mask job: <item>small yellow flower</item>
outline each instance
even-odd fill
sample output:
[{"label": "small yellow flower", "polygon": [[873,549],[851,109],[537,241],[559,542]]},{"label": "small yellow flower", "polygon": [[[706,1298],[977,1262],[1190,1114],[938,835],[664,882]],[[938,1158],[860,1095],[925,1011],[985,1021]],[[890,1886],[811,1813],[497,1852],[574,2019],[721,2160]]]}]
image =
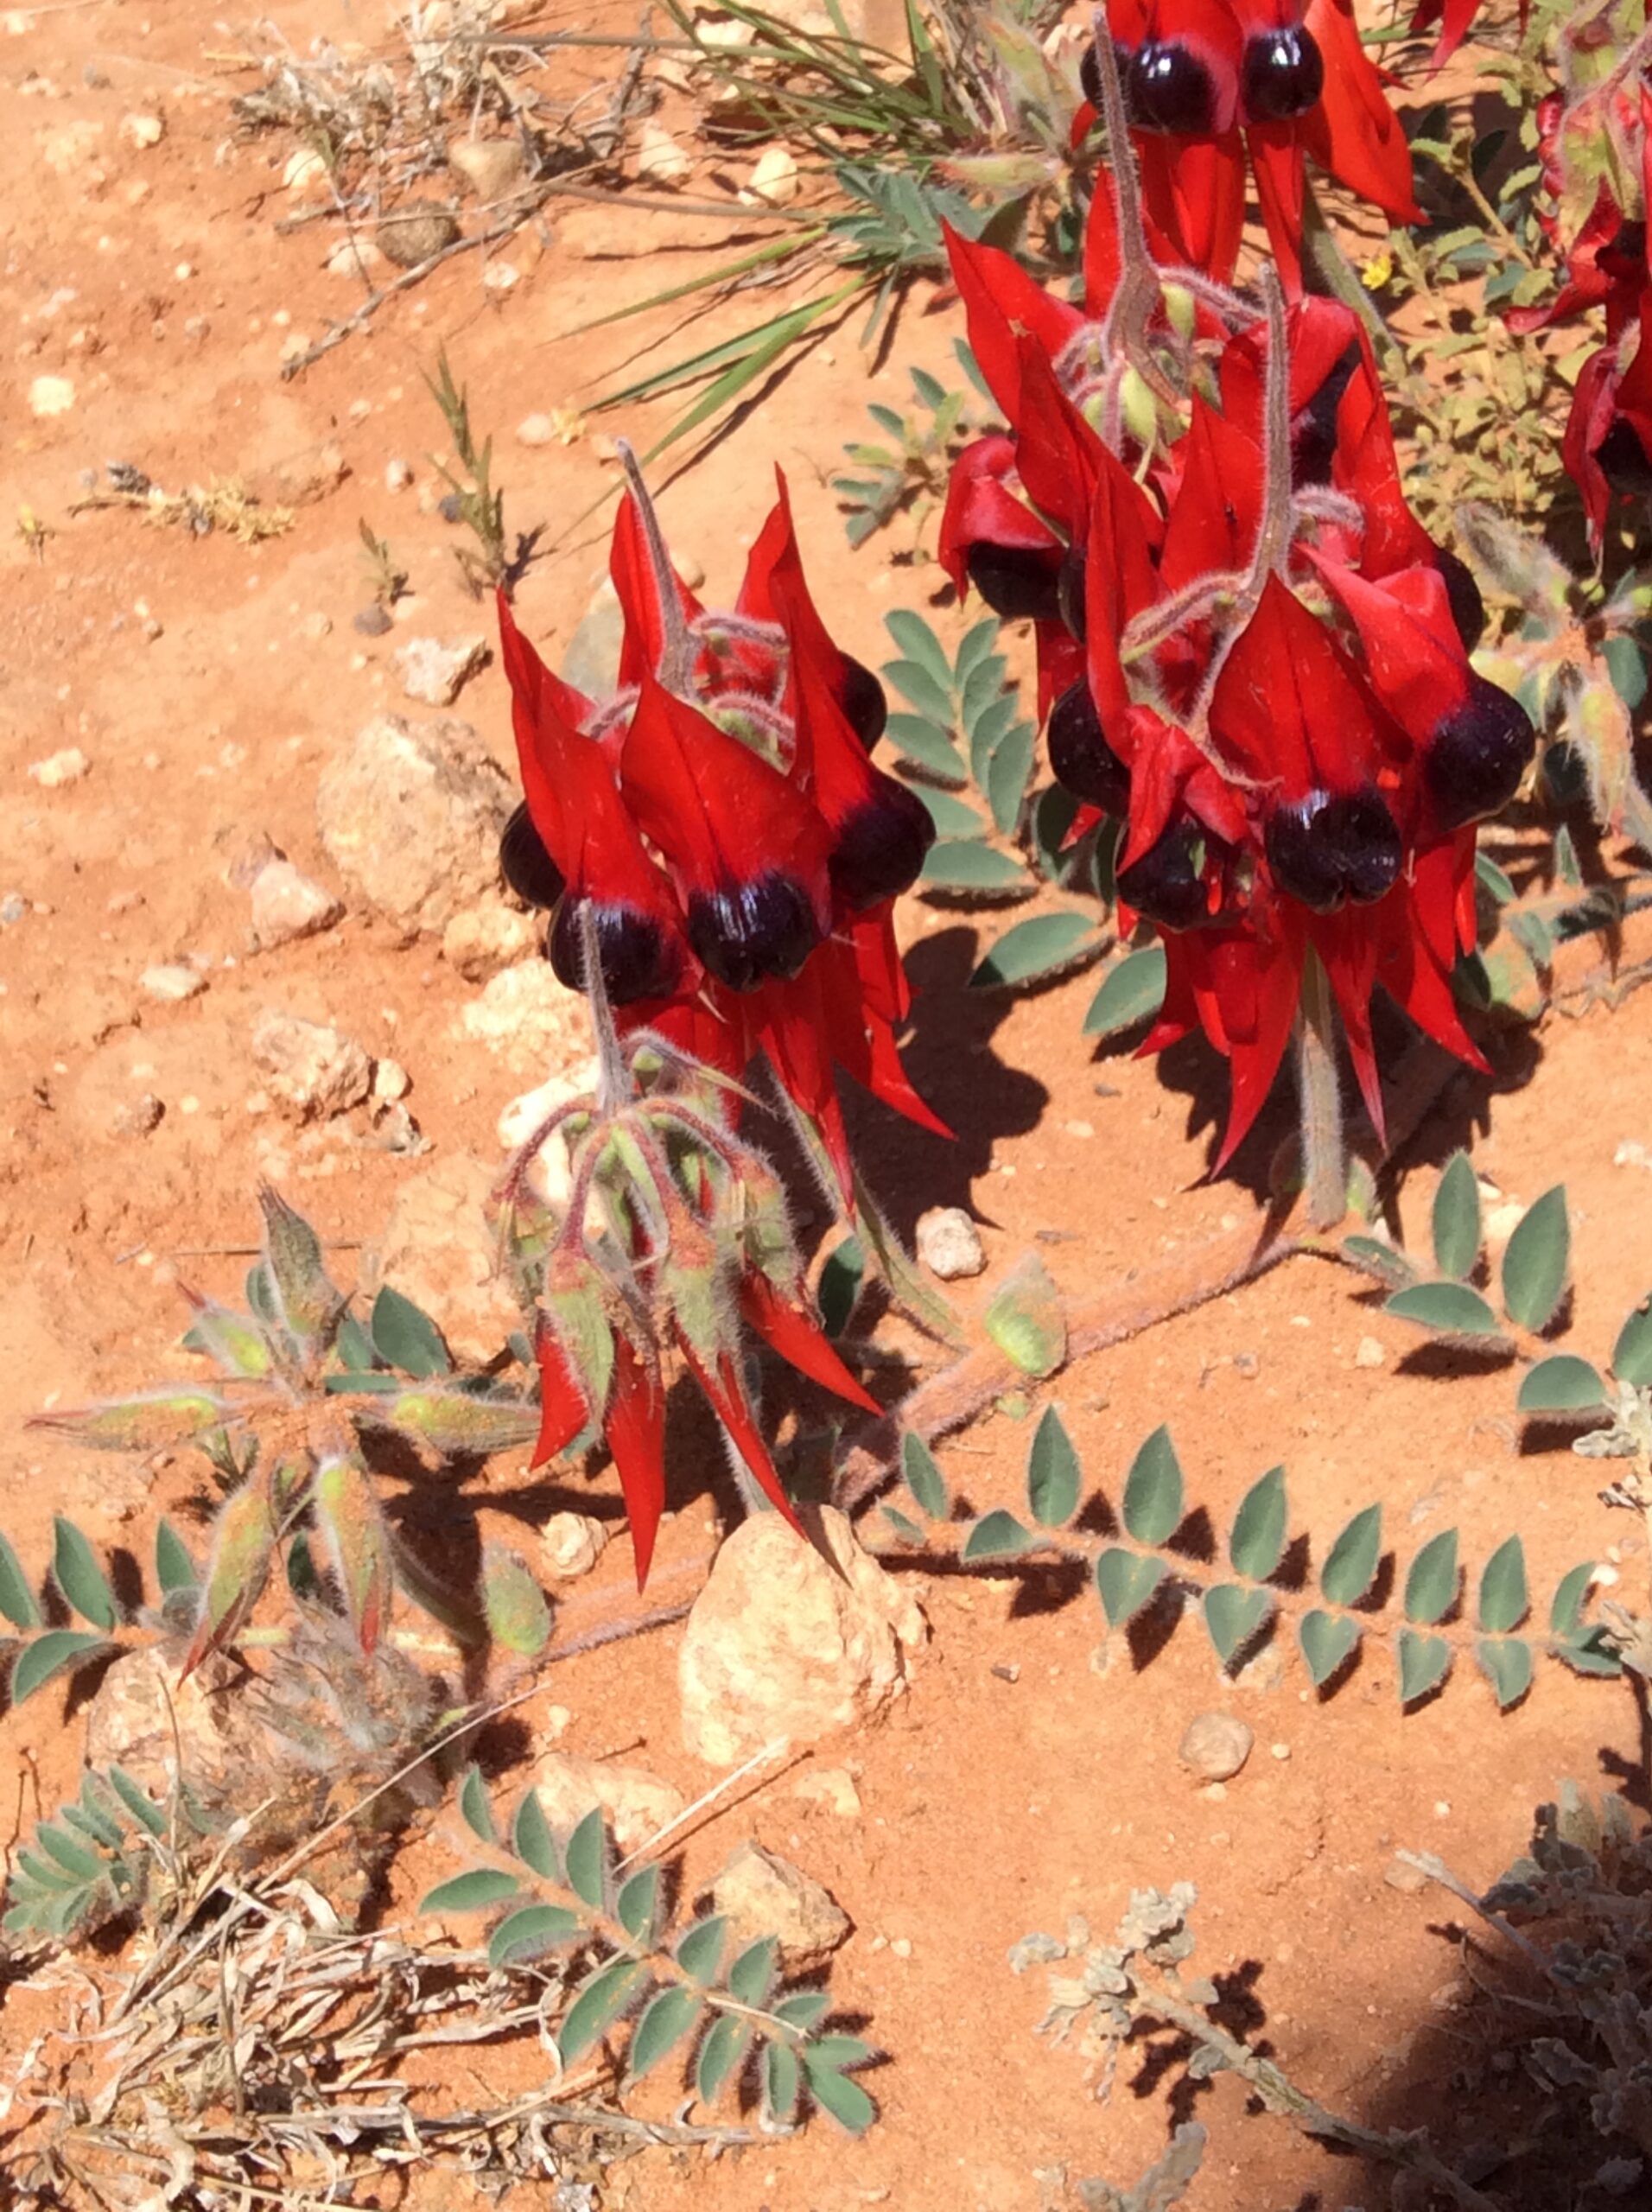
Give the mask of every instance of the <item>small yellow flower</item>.
[{"label": "small yellow flower", "polygon": [[1369,290],[1378,291],[1386,287],[1392,279],[1395,266],[1392,251],[1385,246],[1363,266],[1359,271],[1361,281]]}]

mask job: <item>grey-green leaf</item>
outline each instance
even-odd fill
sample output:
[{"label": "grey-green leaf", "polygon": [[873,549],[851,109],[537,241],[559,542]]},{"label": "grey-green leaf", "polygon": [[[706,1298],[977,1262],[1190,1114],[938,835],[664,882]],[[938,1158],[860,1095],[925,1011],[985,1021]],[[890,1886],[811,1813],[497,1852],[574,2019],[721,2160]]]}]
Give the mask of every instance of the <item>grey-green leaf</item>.
[{"label": "grey-green leaf", "polygon": [[1344,1607],[1355,1605],[1368,1592],[1376,1572],[1381,1546],[1382,1509],[1379,1502],[1355,1516],[1337,1536],[1326,1560],[1319,1579],[1322,1593],[1331,1605]]},{"label": "grey-green leaf", "polygon": [[1323,1687],[1341,1668],[1358,1643],[1362,1633],[1360,1623],[1345,1616],[1332,1615],[1316,1609],[1305,1615],[1299,1626],[1299,1642],[1315,1689]]},{"label": "grey-green leaf", "polygon": [[924,668],[939,688],[949,691],[953,681],[953,670],[944,645],[924,617],[912,610],[903,608],[886,612],[884,620],[898,650],[908,660]]},{"label": "grey-green leaf", "polygon": [[1522,1542],[1517,1535],[1507,1539],[1491,1556],[1482,1573],[1478,1594],[1478,1625],[1494,1634],[1503,1634],[1516,1627],[1525,1617],[1530,1604]]},{"label": "grey-green leaf", "polygon": [[880,673],[924,719],[944,730],[950,727],[955,715],[950,682],[941,680],[919,660],[908,658],[884,664]]},{"label": "grey-green leaf", "polygon": [[969,977],[969,988],[975,989],[1009,987],[1051,976],[1093,956],[1103,944],[1092,916],[1073,910],[1034,916],[1013,925],[996,941]]},{"label": "grey-green leaf", "polygon": [[890,744],[901,758],[947,783],[960,786],[967,781],[968,773],[963,756],[943,728],[918,715],[895,713],[888,716],[887,734]]},{"label": "grey-green leaf", "polygon": [[167,1825],[166,1815],[135,1780],[119,1764],[111,1764],[106,1772],[109,1783],[130,1816],[151,1835],[158,1838],[165,1833]]},{"label": "grey-green leaf", "polygon": [[696,2069],[696,2094],[702,2103],[710,2105],[726,2083],[742,2064],[753,2037],[753,2023],[734,2014],[724,2012],[714,2021],[701,2045]]},{"label": "grey-green leaf", "polygon": [[479,1767],[473,1763],[467,1767],[458,1790],[458,1806],[461,1816],[474,1834],[483,1842],[492,1845],[497,1839],[497,1830],[484,1778]]},{"label": "grey-green leaf", "polygon": [[39,1626],[41,1618],[38,1603],[15,1550],[4,1535],[0,1532],[0,1613],[16,1627],[27,1630]]},{"label": "grey-green leaf", "polygon": [[1458,1573],[1458,1532],[1454,1528],[1439,1533],[1424,1545],[1414,1559],[1407,1576],[1404,1595],[1404,1610],[1407,1619],[1420,1626],[1433,1627],[1450,1611],[1457,1599]]},{"label": "grey-green leaf", "polygon": [[649,2001],[639,2020],[627,2052],[627,2069],[631,2080],[639,2080],[648,2074],[695,2025],[703,2012],[704,2000],[696,1992],[679,1984],[661,1988]]},{"label": "grey-green leaf", "polygon": [[1512,1637],[1487,1637],[1476,1640],[1475,1656],[1491,1686],[1500,1708],[1505,1710],[1519,1701],[1529,1690],[1533,1678],[1534,1661],[1531,1645],[1522,1639]]},{"label": "grey-green leaf", "polygon": [[766,2044],[762,2056],[762,2091],[766,2116],[772,2124],[780,2126],[789,2123],[795,2113],[800,2084],[801,2070],[796,2052],[789,2044],[774,2038]]},{"label": "grey-green leaf", "polygon": [[185,1544],[168,1520],[162,1516],[157,1524],[155,1540],[155,1565],[157,1585],[164,1597],[194,1589],[199,1579],[197,1567]]},{"label": "grey-green leaf", "polygon": [[508,1915],[492,1932],[488,1943],[489,1964],[496,1968],[527,1963],[555,1947],[569,1942],[585,1932],[579,1916],[568,1907],[535,1902]]},{"label": "grey-green leaf", "polygon": [[924,863],[919,880],[926,887],[946,892],[994,897],[1029,895],[1034,885],[1021,861],[978,840],[940,840],[932,846]]},{"label": "grey-green leaf", "polygon": [[564,1854],[568,1883],[582,1902],[595,1911],[604,1908],[607,1855],[607,1840],[604,1811],[600,1806],[593,1808],[578,1823],[569,1837]]},{"label": "grey-green leaf", "polygon": [[1130,952],[1109,967],[1083,1019],[1083,1034],[1103,1038],[1118,1034],[1157,1014],[1162,1006],[1166,987],[1166,957],[1162,944],[1155,944]]},{"label": "grey-green leaf", "polygon": [[728,1975],[728,1986],[731,1994],[743,2004],[755,2009],[762,2007],[769,1998],[775,1977],[778,1955],[778,1940],[772,1936],[760,1938],[742,1949],[732,1963]]},{"label": "grey-green leaf", "polygon": [[1249,1645],[1274,1611],[1274,1602],[1270,1593],[1263,1590],[1247,1590],[1237,1585],[1217,1585],[1204,1590],[1203,1599],[1204,1618],[1210,1639],[1223,1665],[1228,1666]]},{"label": "grey-green leaf", "polygon": [[54,1517],[53,1576],[64,1597],[79,1614],[101,1630],[111,1632],[119,1619],[114,1593],[86,1536],[61,1514]]},{"label": "grey-green leaf", "polygon": [[606,1964],[586,1983],[555,2033],[555,2039],[565,2069],[593,2045],[619,2017],[649,1976],[648,1967],[641,1962],[621,1959]]},{"label": "grey-green leaf", "polygon": [[950,1515],[950,1501],[947,1487],[930,1448],[919,1436],[909,1430],[902,1439],[902,1472],[908,1489],[923,1512],[932,1521],[945,1522]]},{"label": "grey-green leaf", "polygon": [[1547,1413],[1585,1413],[1598,1410],[1608,1402],[1608,1393],[1603,1378],[1591,1363],[1573,1354],[1563,1353],[1544,1357],[1531,1367],[1522,1377],[1517,1397],[1517,1411],[1522,1414]]},{"label": "grey-green leaf", "polygon": [[803,2055],[810,2094],[819,2107],[855,2137],[865,2133],[876,2118],[876,2107],[868,2094],[848,2076],[817,2062],[811,2063],[812,2050],[806,2047]]},{"label": "grey-green leaf", "polygon": [[1164,1561],[1115,1547],[1102,1551],[1096,1560],[1095,1576],[1098,1594],[1110,1628],[1119,1629],[1143,1608],[1153,1596],[1166,1571]]},{"label": "grey-green leaf", "polygon": [[1611,1358],[1611,1369],[1619,1380],[1641,1389],[1652,1384],[1652,1300],[1644,1302],[1627,1318],[1618,1335]]},{"label": "grey-green leaf", "polygon": [[651,1942],[659,1904],[659,1867],[651,1865],[643,1867],[626,1879],[620,1888],[615,1903],[615,1916],[633,1942],[645,1948]]},{"label": "grey-green leaf", "polygon": [[1436,1192],[1433,1209],[1433,1243],[1436,1264],[1442,1276],[1466,1280],[1478,1260],[1482,1240],[1481,1204],[1477,1180],[1466,1152],[1458,1149],[1449,1160]]},{"label": "grey-green leaf", "polygon": [[421,1912],[462,1912],[486,1909],[519,1893],[519,1885],[512,1875],[502,1869],[479,1866],[451,1878],[426,1893],[418,1906]]},{"label": "grey-green leaf", "polygon": [[562,1868],[556,1840],[536,1790],[531,1787],[522,1800],[513,1821],[511,1842],[515,1853],[534,1872],[548,1881],[561,1882]]},{"label": "grey-green leaf", "polygon": [[1502,1274],[1503,1303],[1510,1319],[1528,1330],[1540,1331],[1554,1318],[1565,1292],[1569,1252],[1569,1228],[1564,1185],[1555,1185],[1535,1202],[1515,1227],[1504,1254]]},{"label": "grey-green leaf", "polygon": [[676,1957],[683,1970],[697,1982],[708,1985],[716,1980],[725,1941],[727,1924],[724,1916],[709,1916],[694,1923],[683,1934],[676,1946]]},{"label": "grey-green leaf", "polygon": [[1029,1506],[1034,1519],[1045,1529],[1063,1528],[1077,1511],[1083,1478],[1077,1455],[1056,1407],[1049,1406],[1042,1415],[1029,1452],[1027,1478]]},{"label": "grey-green leaf", "polygon": [[1397,1636],[1398,1688],[1401,1702],[1407,1707],[1437,1688],[1449,1673],[1452,1656],[1451,1644],[1442,1637],[1421,1634],[1409,1627],[1401,1629]]},{"label": "grey-green leaf", "polygon": [[60,1629],[47,1630],[20,1648],[13,1664],[10,1686],[10,1702],[17,1706],[53,1677],[94,1651],[109,1649],[107,1638],[95,1631]]},{"label": "grey-green leaf", "polygon": [[1166,1426],[1160,1426],[1139,1447],[1128,1475],[1121,1510],[1125,1529],[1137,1543],[1154,1547],[1169,1541],[1183,1518],[1184,1484],[1182,1471]]},{"label": "grey-green leaf", "polygon": [[1018,1369],[1035,1379],[1045,1378],[1062,1366],[1066,1356],[1066,1325],[1060,1296],[1040,1257],[1028,1253],[1015,1267],[988,1306],[982,1322],[988,1334]]},{"label": "grey-green leaf", "polygon": [[1467,1285],[1452,1281],[1413,1283],[1396,1291],[1386,1301],[1385,1311],[1441,1336],[1477,1340],[1501,1340],[1496,1316],[1486,1300]]},{"label": "grey-green leaf", "polygon": [[991,1559],[1013,1557],[1026,1552],[1038,1541],[1014,1516],[1001,1508],[982,1517],[968,1531],[959,1557],[963,1563]]},{"label": "grey-green leaf", "polygon": [[1265,1581],[1276,1572],[1285,1551],[1287,1506],[1283,1466],[1275,1466],[1262,1476],[1251,1487],[1242,1502],[1232,1527],[1229,1546],[1230,1562],[1236,1572],[1257,1581]]},{"label": "grey-green leaf", "polygon": [[436,1323],[402,1294],[387,1283],[378,1291],[370,1318],[370,1332],[375,1351],[389,1365],[421,1381],[451,1371],[453,1363]]}]

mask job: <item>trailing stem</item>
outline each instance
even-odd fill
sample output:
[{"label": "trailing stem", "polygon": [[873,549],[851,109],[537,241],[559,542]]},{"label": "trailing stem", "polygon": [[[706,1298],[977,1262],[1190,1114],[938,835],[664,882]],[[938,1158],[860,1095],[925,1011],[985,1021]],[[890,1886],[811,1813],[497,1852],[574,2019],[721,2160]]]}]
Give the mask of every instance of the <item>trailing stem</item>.
[{"label": "trailing stem", "polygon": [[1306,954],[1296,1027],[1302,1153],[1309,1230],[1321,1231],[1335,1227],[1346,1212],[1347,1173],[1336,1015],[1328,976],[1317,951],[1310,944]]}]

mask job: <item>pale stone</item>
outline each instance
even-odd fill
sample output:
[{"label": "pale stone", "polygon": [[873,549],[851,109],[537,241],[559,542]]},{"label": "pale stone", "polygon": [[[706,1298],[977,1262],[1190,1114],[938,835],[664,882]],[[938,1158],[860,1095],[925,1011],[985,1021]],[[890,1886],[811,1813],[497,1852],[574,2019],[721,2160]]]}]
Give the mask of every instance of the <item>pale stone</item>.
[{"label": "pale stone", "polygon": [[442,931],[442,958],[470,982],[482,983],[504,969],[529,959],[538,950],[545,926],[545,917],[521,912],[494,897],[467,907],[453,916]]},{"label": "pale stone", "polygon": [[1386,1358],[1386,1351],[1381,1341],[1369,1335],[1361,1337],[1355,1353],[1354,1364],[1359,1370],[1372,1370],[1382,1368]]},{"label": "pale stone", "polygon": [[302,1119],[326,1118],[346,1111],[368,1098],[372,1083],[372,1064],[361,1046],[338,1029],[283,1013],[268,1012],[255,1025],[251,1041],[252,1058],[266,1079],[268,1090]]},{"label": "pale stone", "polygon": [[732,1941],[740,1947],[772,1936],[777,1939],[779,1961],[793,1973],[821,1967],[852,1931],[852,1922],[823,1885],[784,1859],[748,1840],[739,1848],[711,1886],[715,1910],[728,1919]]},{"label": "pale stone", "polygon": [[550,415],[536,411],[524,417],[517,426],[515,435],[519,443],[531,448],[550,445],[557,435],[556,426]]},{"label": "pale stone", "polygon": [[405,928],[438,932],[464,907],[498,890],[499,836],[516,801],[511,782],[467,723],[447,719],[415,725],[387,715],[368,724],[332,757],[321,777],[315,809],[322,844],[335,867],[371,907]]},{"label": "pale stone", "polygon": [[233,1749],[232,1738],[244,1735],[247,1700],[239,1699],[243,1726],[237,1729],[234,1680],[239,1669],[212,1657],[185,1679],[156,1647],[144,1647],[119,1657],[107,1669],[86,1711],[86,1764],[102,1772],[117,1763],[150,1796],[164,1806],[169,1799],[181,1768],[186,1779],[198,1789],[221,1779]]},{"label": "pale stone", "polygon": [[523,1074],[562,1068],[586,1046],[589,1032],[583,997],[558,982],[547,961],[541,958],[516,963],[491,978],[479,999],[463,1007],[454,1033],[463,1041],[479,1043],[502,1058],[507,1067]]},{"label": "pale stone", "polygon": [[543,1758],[534,1772],[534,1791],[550,1826],[564,1838],[594,1806],[600,1805],[608,1817],[609,1827],[621,1856],[641,1847],[679,1816],[686,1805],[681,1792],[645,1769],[554,1752]]},{"label": "pale stone", "polygon": [[1196,1716],[1185,1732],[1178,1753],[1183,1763],[1204,1781],[1221,1783],[1238,1774],[1248,1760],[1254,1743],[1254,1732],[1244,1721],[1214,1710]]},{"label": "pale stone", "polygon": [[347,237],[337,243],[328,254],[324,266],[328,274],[359,281],[368,279],[384,264],[384,257],[370,238]]},{"label": "pale stone", "polygon": [[29,766],[28,772],[30,778],[44,788],[59,788],[81,780],[90,771],[91,763],[84,752],[77,747],[62,749]]},{"label": "pale stone", "polygon": [[258,871],[249,887],[252,931],[259,948],[267,950],[315,935],[334,925],[343,917],[344,908],[335,896],[284,858],[271,858]]},{"label": "pale stone", "polygon": [[940,1280],[948,1281],[977,1276],[986,1268],[986,1255],[974,1220],[960,1207],[930,1209],[918,1217],[916,1231],[916,1249],[918,1258]]},{"label": "pale stone", "polygon": [[574,1580],[593,1571],[607,1541],[607,1525],[594,1517],[569,1510],[550,1515],[540,1528],[541,1559],[545,1573],[555,1580]]},{"label": "pale stone", "polygon": [[186,963],[172,963],[155,965],[146,969],[140,976],[140,985],[147,995],[161,1002],[179,1003],[201,995],[207,988],[206,979],[198,969]]},{"label": "pale stone", "polygon": [[33,378],[29,388],[29,404],[32,414],[40,418],[54,417],[68,411],[75,405],[75,387],[72,379],[62,376],[44,374]]},{"label": "pale stone", "polygon": [[164,136],[165,127],[162,118],[154,114],[131,113],[124,118],[119,127],[119,136],[125,143],[136,150],[146,150],[159,143]]},{"label": "pale stone", "polygon": [[[512,1160],[556,1110],[594,1092],[600,1072],[594,1055],[563,1075],[557,1076],[511,1100],[500,1115],[497,1128],[501,1145]],[[571,1193],[571,1166],[567,1146],[560,1128],[553,1130],[539,1148],[525,1176],[530,1188],[543,1203],[558,1209],[565,1206]]]},{"label": "pale stone", "polygon": [[927,1624],[914,1594],[883,1570],[860,1546],[847,1517],[827,1506],[810,1516],[822,1549],[801,1537],[775,1513],[757,1513],[727,1540],[691,1611],[678,1656],[684,1738],[689,1749],[712,1765],[733,1766],[778,1738],[800,1745],[874,1718],[906,1688],[907,1656],[927,1638]]},{"label": "pale stone", "polygon": [[406,1069],[394,1058],[383,1058],[375,1063],[372,1094],[375,1101],[393,1103],[405,1097],[411,1087],[411,1080]]},{"label": "pale stone", "polygon": [[520,141],[512,137],[491,139],[454,139],[448,142],[447,152],[448,163],[482,202],[492,202],[503,198],[523,181],[524,156]]},{"label": "pale stone", "polygon": [[469,677],[485,664],[490,652],[486,639],[479,635],[448,643],[429,637],[414,638],[397,648],[393,655],[406,696],[419,702],[440,708],[452,703]]},{"label": "pale stone", "polygon": [[499,1234],[485,1211],[497,1178],[486,1165],[465,1155],[453,1155],[415,1174],[400,1186],[382,1235],[362,1255],[362,1276],[369,1290],[388,1281],[433,1317],[455,1355],[480,1364],[497,1356],[509,1334],[523,1326],[521,1309],[499,1268]]},{"label": "pale stone", "polygon": [[282,180],[283,188],[291,193],[301,194],[325,188],[328,175],[327,165],[321,154],[312,148],[300,147],[289,156],[283,168]]},{"label": "pale stone", "polygon": [[797,198],[800,187],[800,175],[796,160],[785,147],[776,145],[767,149],[756,163],[747,183],[747,193],[752,197],[771,206],[788,205]]},{"label": "pale stone", "polygon": [[791,1795],[800,1801],[820,1804],[840,1817],[852,1818],[860,1815],[863,1807],[853,1775],[847,1767],[806,1767],[791,1785]]},{"label": "pale stone", "polygon": [[686,181],[692,167],[690,158],[675,137],[659,124],[651,121],[645,123],[639,135],[636,167],[639,176],[653,186],[675,188]]}]

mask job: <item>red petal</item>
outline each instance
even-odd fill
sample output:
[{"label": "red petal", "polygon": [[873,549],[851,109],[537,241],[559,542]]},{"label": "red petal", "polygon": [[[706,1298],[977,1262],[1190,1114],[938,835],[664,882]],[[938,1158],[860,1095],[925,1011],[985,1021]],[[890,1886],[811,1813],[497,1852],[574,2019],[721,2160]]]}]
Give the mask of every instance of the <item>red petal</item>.
[{"label": "red petal", "polygon": [[1085,565],[1086,672],[1104,728],[1115,725],[1128,711],[1131,698],[1119,651],[1119,641],[1128,622],[1154,602],[1160,585],[1153,553],[1163,531],[1157,509],[1117,458],[1102,448],[1091,503]]},{"label": "red petal", "polygon": [[[658,672],[664,641],[658,591],[653,575],[644,525],[631,493],[626,492],[618,512],[610,551],[610,575],[625,617],[619,675],[620,688],[626,689],[639,681],[644,671]],[[693,621],[702,612],[699,601],[673,570],[672,578],[685,619]]]},{"label": "red petal", "polygon": [[954,278],[965,308],[969,342],[983,377],[1007,421],[1019,426],[1021,372],[1017,332],[1027,334],[1048,359],[1053,359],[1083,326],[1085,318],[1076,308],[1046,292],[1011,255],[998,248],[966,240],[948,224],[942,225]]},{"label": "red petal", "polygon": [[687,1343],[679,1338],[689,1368],[762,1490],[790,1526],[801,1535],[803,1530],[774,1466],[731,1357],[725,1353],[719,1360],[715,1375],[704,1366]]},{"label": "red petal", "polygon": [[1261,213],[1287,301],[1299,301],[1302,293],[1301,243],[1306,193],[1306,173],[1301,143],[1293,124],[1270,123],[1249,127],[1245,135]]},{"label": "red petal", "polygon": [[1276,577],[1270,575],[1254,617],[1235,643],[1217,681],[1211,704],[1210,728],[1222,751],[1257,783],[1274,786],[1287,802],[1300,799],[1317,788],[1348,791],[1374,776],[1383,758],[1375,705],[1355,669],[1325,628]]},{"label": "red petal", "polygon": [[1177,449],[1182,470],[1165,531],[1159,575],[1166,593],[1176,592],[1211,571],[1239,572],[1249,565],[1260,525],[1264,487],[1264,462],[1260,445],[1198,395],[1191,405],[1188,433]]},{"label": "red petal", "polygon": [[1059,565],[1062,543],[1005,480],[1015,474],[1016,446],[1013,439],[995,434],[975,442],[958,456],[950,474],[937,550],[939,563],[962,597],[969,589],[967,558],[972,546],[982,543],[1049,552],[1052,573]]},{"label": "red petal", "polygon": [[741,1278],[739,1292],[740,1308],[749,1325],[794,1368],[836,1395],[875,1414],[883,1410],[848,1369],[830,1341],[803,1308],[787,1301],[766,1275],[749,1272]]},{"label": "red petal", "polygon": [[1371,685],[1382,703],[1414,741],[1424,745],[1465,697],[1471,670],[1452,619],[1445,583],[1433,565],[1396,572],[1379,587],[1323,557],[1315,557],[1315,567],[1358,632]]},{"label": "red petal", "polygon": [[1325,66],[1325,91],[1319,104],[1296,124],[1303,147],[1326,172],[1403,224],[1423,219],[1414,199],[1410,149],[1398,117],[1388,105],[1378,73],[1365,54],[1350,0],[1310,0],[1304,22],[1319,46]]},{"label": "red petal", "polygon": [[625,1335],[616,1331],[614,1340],[614,1372],[609,1405],[604,1418],[605,1433],[620,1478],[632,1537],[639,1592],[645,1587],[664,1499],[664,1401],[658,1375],[644,1365]]},{"label": "red petal", "polygon": [[1215,140],[1202,141],[1146,133],[1132,133],[1140,168],[1145,213],[1152,227],[1177,251],[1175,256],[1226,283],[1232,277],[1242,235],[1245,211],[1245,162],[1240,133],[1231,130]]},{"label": "red petal", "polygon": [[552,1331],[542,1314],[536,1327],[536,1351],[539,1370],[542,1422],[529,1465],[537,1468],[560,1453],[591,1418],[591,1410],[583,1390]]}]

